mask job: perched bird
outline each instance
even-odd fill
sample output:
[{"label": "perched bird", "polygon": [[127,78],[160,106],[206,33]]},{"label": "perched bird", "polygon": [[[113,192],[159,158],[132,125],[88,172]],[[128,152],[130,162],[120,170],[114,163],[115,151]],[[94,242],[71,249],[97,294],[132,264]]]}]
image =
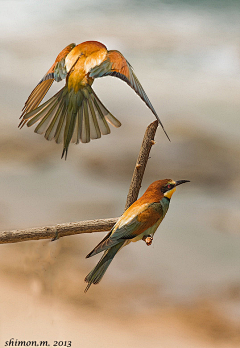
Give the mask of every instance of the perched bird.
[{"label": "perched bird", "polygon": [[98,284],[102,278],[111,262],[118,251],[123,247],[127,245],[131,242],[135,242],[143,239],[147,245],[151,245],[153,238],[153,236],[166,214],[169,207],[170,200],[178,185],[188,182],[190,180],[184,180],[174,181],[170,179],[154,181],[148,188],[145,193],[126,210],[109,233],[105,237],[86,257],[88,258],[104,251],[104,253],[100,260],[95,267],[85,278],[85,280],[88,284],[85,290],[86,293],[91,285],[92,284]]},{"label": "perched bird", "polygon": [[[106,46],[99,42],[95,41],[87,41],[77,45],[73,43],[64,48],[57,57],[55,62],[29,96],[23,108],[21,116],[20,129],[26,122],[28,127],[38,122],[35,132],[39,134],[43,134],[47,140],[55,139],[56,143],[63,143],[63,148],[62,157],[67,155],[69,145],[71,141],[76,144],[80,142],[86,143],[93,139],[100,138],[102,133],[104,135],[110,133],[109,123],[118,128],[122,124],[109,112],[96,95],[91,86],[95,78],[107,76],[114,76],[119,78],[126,82],[135,91],[151,110],[161,125],[168,138],[168,136],[158,116],[135,74],[131,66],[119,51],[113,50],[107,50]],[[48,100],[39,106],[39,105],[54,81],[58,82],[66,78],[66,85]]]}]

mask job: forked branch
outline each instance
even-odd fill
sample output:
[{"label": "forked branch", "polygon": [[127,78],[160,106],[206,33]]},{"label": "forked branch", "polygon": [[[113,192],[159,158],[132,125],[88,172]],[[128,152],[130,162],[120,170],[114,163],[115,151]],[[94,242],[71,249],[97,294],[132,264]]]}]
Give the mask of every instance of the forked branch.
[{"label": "forked branch", "polygon": [[[59,238],[61,237],[84,233],[88,233],[109,231],[114,225],[117,222],[118,218],[105,219],[89,220],[71,223],[58,224],[54,226],[50,226],[20,230],[4,231],[0,232],[0,244],[7,243],[14,243],[24,241]],[[126,203],[125,210],[136,200],[137,200],[143,177],[148,160],[150,151],[153,144],[155,135],[158,125],[158,121],[154,121],[147,127],[140,150],[134,171]]]}]

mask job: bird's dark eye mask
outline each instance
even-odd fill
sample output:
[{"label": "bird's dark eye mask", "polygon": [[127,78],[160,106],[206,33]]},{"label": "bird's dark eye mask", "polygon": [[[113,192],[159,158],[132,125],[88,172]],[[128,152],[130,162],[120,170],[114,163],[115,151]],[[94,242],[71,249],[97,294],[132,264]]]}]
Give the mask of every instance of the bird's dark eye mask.
[{"label": "bird's dark eye mask", "polygon": [[162,188],[162,193],[164,193],[170,190],[175,187],[175,184],[171,183],[169,183],[163,187]]}]

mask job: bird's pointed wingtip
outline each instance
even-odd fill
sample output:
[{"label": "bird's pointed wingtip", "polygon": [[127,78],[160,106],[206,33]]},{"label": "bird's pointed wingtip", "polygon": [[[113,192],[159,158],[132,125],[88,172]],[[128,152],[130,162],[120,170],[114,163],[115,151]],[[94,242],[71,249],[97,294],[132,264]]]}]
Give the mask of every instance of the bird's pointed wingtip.
[{"label": "bird's pointed wingtip", "polygon": [[159,117],[156,113],[155,111],[154,114],[158,122],[162,128],[168,140],[171,142],[170,138],[167,133]]},{"label": "bird's pointed wingtip", "polygon": [[159,120],[158,120],[166,136],[169,141],[170,142],[171,142],[170,138],[167,133],[161,121]]},{"label": "bird's pointed wingtip", "polygon": [[87,292],[89,289],[92,283],[90,280],[90,283],[87,279],[87,277],[83,280],[88,283],[85,289],[84,288],[84,293],[88,293]]},{"label": "bird's pointed wingtip", "polygon": [[170,138],[164,128],[163,127],[164,132],[166,135],[169,141],[170,142],[171,142]]},{"label": "bird's pointed wingtip", "polygon": [[20,129],[25,125],[26,121],[27,120],[21,119],[20,123],[18,125],[19,130]]},{"label": "bird's pointed wingtip", "polygon": [[91,284],[89,282],[86,288],[85,287],[84,293],[86,294],[89,289]]},{"label": "bird's pointed wingtip", "polygon": [[92,251],[87,254],[86,258],[89,258],[95,255],[96,255],[96,249],[95,247]]}]

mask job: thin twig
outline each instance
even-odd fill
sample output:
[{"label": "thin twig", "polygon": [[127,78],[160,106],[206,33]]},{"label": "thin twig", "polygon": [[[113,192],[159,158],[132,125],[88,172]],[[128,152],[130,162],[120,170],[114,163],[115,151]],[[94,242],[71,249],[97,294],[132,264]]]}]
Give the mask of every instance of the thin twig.
[{"label": "thin twig", "polygon": [[[109,231],[114,225],[117,222],[118,218],[111,218],[105,219],[90,220],[71,223],[58,224],[54,226],[49,226],[20,230],[4,231],[0,232],[0,244],[34,240],[47,239],[54,239],[77,234],[98,232]],[[149,156],[151,148],[154,143],[154,138],[158,125],[158,121],[155,121],[149,125],[146,130],[133,175],[127,199],[125,210],[138,198],[139,191],[141,186],[142,180]]]}]

